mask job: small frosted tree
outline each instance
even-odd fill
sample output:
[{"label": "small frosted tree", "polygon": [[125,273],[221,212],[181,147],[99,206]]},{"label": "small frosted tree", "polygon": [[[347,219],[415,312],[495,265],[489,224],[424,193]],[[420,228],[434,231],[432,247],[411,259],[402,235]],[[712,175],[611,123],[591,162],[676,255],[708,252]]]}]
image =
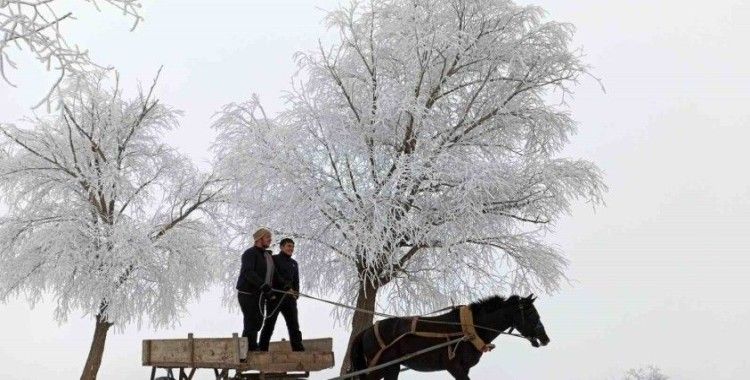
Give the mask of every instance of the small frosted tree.
[{"label": "small frosted tree", "polygon": [[162,134],[177,127],[179,112],[159,103],[153,96],[153,86],[133,99],[125,101],[119,87],[100,72],[62,83],[59,115],[28,120],[29,128],[0,124],[0,195],[8,210],[0,219],[0,302],[15,296],[23,296],[33,305],[48,293],[56,302],[55,319],[63,323],[74,310],[92,316],[95,321],[94,335],[81,379],[95,379],[100,366],[107,334],[112,326],[123,328],[126,324],[149,322],[155,326],[173,325],[185,311],[185,305],[207,287],[213,278],[209,262],[216,252],[214,235],[201,215],[210,215],[210,207],[220,190],[218,181],[194,168],[189,160],[161,141]]},{"label": "small frosted tree", "polygon": [[[16,68],[11,52],[14,47],[20,50],[26,49],[49,70],[55,70],[59,72],[59,77],[48,93],[39,104],[48,101],[67,73],[79,73],[90,70],[93,66],[86,52],[68,41],[61,29],[61,24],[66,20],[74,18],[71,12],[60,13],[58,7],[60,0],[0,0],[0,74],[5,82],[13,86],[7,75],[7,68]],[[102,3],[106,3],[118,9],[124,14],[133,18],[135,27],[142,18],[139,13],[140,0],[103,0]],[[98,8],[97,0],[85,0]]]},{"label": "small frosted tree", "polygon": [[622,380],[667,380],[670,378],[663,374],[659,368],[654,366],[649,366],[647,367],[639,368],[635,368],[628,370]]},{"label": "small frosted tree", "polygon": [[[256,95],[248,101],[226,105],[215,124],[219,134],[215,147],[218,171],[237,183],[229,192],[233,207],[227,217],[240,233],[258,225],[269,225],[278,232],[307,241],[299,257],[308,285],[364,310],[381,309],[396,313],[418,312],[488,293],[519,292],[535,289],[554,291],[565,276],[566,260],[563,253],[543,240],[558,218],[569,211],[571,202],[578,199],[600,205],[605,188],[598,168],[588,161],[558,156],[576,127],[564,101],[579,76],[588,72],[577,51],[571,51],[572,25],[543,20],[543,9],[499,0],[421,0],[399,1],[373,0],[364,5],[357,2],[329,14],[328,23],[338,32],[339,42],[298,56],[299,73],[287,98],[288,108],[271,118],[264,112]],[[351,319],[352,337],[373,322],[372,314],[356,311]],[[549,101],[556,92],[564,100],[559,105]],[[351,315],[338,309],[338,317]],[[236,267],[226,272],[234,276]]]}]

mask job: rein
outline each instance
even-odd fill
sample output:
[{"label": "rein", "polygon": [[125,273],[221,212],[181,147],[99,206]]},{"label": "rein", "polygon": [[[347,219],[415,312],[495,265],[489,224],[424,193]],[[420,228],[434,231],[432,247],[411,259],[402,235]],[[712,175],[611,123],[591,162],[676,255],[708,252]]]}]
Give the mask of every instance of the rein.
[{"label": "rein", "polygon": [[[336,306],[377,316],[388,318],[397,318],[402,319],[403,317],[380,312],[372,311],[321,298],[298,292],[296,294],[302,297],[330,304]],[[518,337],[529,341],[530,339],[522,335],[514,333],[474,324],[474,328],[499,333],[497,334],[508,335]],[[461,326],[461,322],[433,321],[420,319],[419,323],[425,323],[456,326]],[[276,289],[271,290],[275,292],[285,294],[294,294],[294,293]],[[454,308],[452,307],[438,310],[427,314],[433,314],[440,311],[450,310]],[[509,328],[512,332],[513,327]]]}]

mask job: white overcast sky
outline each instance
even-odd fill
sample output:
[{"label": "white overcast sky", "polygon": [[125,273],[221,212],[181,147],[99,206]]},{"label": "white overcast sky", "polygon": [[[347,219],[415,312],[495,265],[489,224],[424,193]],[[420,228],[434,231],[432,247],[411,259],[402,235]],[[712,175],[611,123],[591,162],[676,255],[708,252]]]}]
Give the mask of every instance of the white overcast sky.
[{"label": "white overcast sky", "polygon": [[[717,0],[711,2],[622,0],[614,1],[588,0],[564,1],[533,1],[547,10],[551,19],[573,23],[577,28],[575,46],[583,47],[594,73],[604,81],[606,95],[594,80],[583,78],[570,107],[581,126],[565,154],[592,160],[606,172],[607,206],[594,212],[584,204],[575,208],[572,216],[564,219],[551,239],[563,249],[571,261],[569,274],[573,281],[556,294],[542,295],[537,303],[553,343],[540,350],[516,339],[499,338],[498,347],[472,370],[473,379],[619,379],[626,369],[654,363],[674,379],[746,379],[750,372],[745,343],[750,337],[750,304],[747,300],[750,238],[750,180],[747,157],[750,121],[750,2]],[[129,33],[130,21],[105,7],[101,15],[77,1],[72,8],[80,20],[66,27],[74,41],[89,49],[95,61],[119,68],[124,86],[133,88],[136,80],[148,83],[161,64],[165,66],[158,92],[164,102],[185,111],[181,129],[167,138],[198,161],[207,158],[211,115],[227,102],[246,99],[257,91],[271,111],[282,107],[279,97],[295,68],[292,57],[294,51],[314,48],[324,31],[322,9],[333,9],[336,0],[200,1],[144,0],[145,23]],[[93,322],[89,316],[77,315],[59,326],[52,318],[52,300],[40,301],[34,309],[21,300],[0,304],[0,379],[78,378],[93,334]],[[241,316],[220,306],[219,291],[212,291],[190,306],[190,312],[175,329],[155,331],[132,326],[109,337],[100,376],[104,379],[147,379],[150,371],[140,365],[140,339],[187,336],[222,336],[241,331]],[[28,59],[20,59],[23,69],[11,74],[20,87],[16,90],[0,83],[0,121],[14,121],[25,115],[48,87],[53,77]],[[334,336],[337,361],[342,357],[348,331],[330,322],[328,306],[301,301],[302,333],[307,337]],[[446,373],[419,375],[409,371],[404,378],[450,378]],[[279,321],[277,338],[284,336],[283,322]],[[313,378],[326,378],[334,371],[314,374]],[[214,378],[207,370],[198,379]],[[306,254],[302,244],[297,253]]]}]

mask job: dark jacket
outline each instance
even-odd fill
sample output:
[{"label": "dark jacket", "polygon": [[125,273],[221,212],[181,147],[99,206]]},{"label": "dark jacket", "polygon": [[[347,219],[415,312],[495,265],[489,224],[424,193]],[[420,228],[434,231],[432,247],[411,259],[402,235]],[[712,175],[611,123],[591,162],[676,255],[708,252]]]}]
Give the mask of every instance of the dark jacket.
[{"label": "dark jacket", "polygon": [[291,257],[282,252],[273,256],[275,270],[275,274],[273,278],[273,287],[277,289],[284,289],[288,287],[296,291],[299,291],[299,274],[297,262]]},{"label": "dark jacket", "polygon": [[240,272],[237,280],[236,289],[245,292],[253,293],[257,292],[264,283],[267,267],[266,261],[264,255],[265,250],[254,246],[245,251],[242,255]]}]

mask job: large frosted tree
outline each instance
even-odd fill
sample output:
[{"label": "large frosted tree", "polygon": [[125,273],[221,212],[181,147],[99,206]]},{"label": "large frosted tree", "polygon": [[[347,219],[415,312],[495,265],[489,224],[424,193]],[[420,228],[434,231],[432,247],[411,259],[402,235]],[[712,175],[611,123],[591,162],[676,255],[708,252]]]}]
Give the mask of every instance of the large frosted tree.
[{"label": "large frosted tree", "polygon": [[199,172],[188,159],[162,141],[163,133],[178,127],[179,112],[155,100],[152,87],[130,100],[124,98],[121,89],[102,73],[71,79],[61,87],[60,112],[56,115],[28,120],[24,128],[0,123],[0,195],[8,211],[0,217],[0,302],[19,295],[34,304],[47,294],[55,301],[55,318],[62,322],[74,311],[90,315],[95,321],[92,344],[80,379],[96,379],[109,329],[146,321],[156,326],[172,325],[183,314],[185,305],[207,287],[211,280],[210,261],[216,251],[215,235],[201,216],[210,215],[210,206],[216,199],[221,184],[208,174]]},{"label": "large frosted tree", "polygon": [[[49,70],[59,71],[59,78],[39,104],[48,101],[68,73],[81,73],[96,67],[90,60],[86,50],[81,49],[67,39],[62,27],[65,22],[74,18],[72,12],[61,11],[61,0],[0,0],[0,74],[6,83],[13,85],[12,81],[8,78],[8,68],[15,68],[16,64],[12,57],[15,50],[26,50]],[[139,0],[85,0],[98,8],[100,3],[106,4],[117,9],[134,20],[133,29],[141,19],[139,12],[141,5]]]},{"label": "large frosted tree", "polygon": [[[276,115],[266,115],[257,98],[224,106],[215,125],[219,133],[215,146],[218,170],[237,183],[229,192],[233,206],[227,216],[237,231],[248,231],[250,226],[268,225],[278,232],[305,240],[299,257],[308,285],[364,310],[382,310],[399,313],[418,312],[488,293],[519,292],[534,288],[553,292],[565,277],[566,257],[544,238],[575,200],[601,204],[604,187],[599,169],[589,161],[559,156],[576,127],[565,101],[579,77],[588,73],[580,52],[570,48],[573,26],[543,19],[544,10],[500,0],[375,0],[346,6],[329,14],[327,20],[338,33],[338,42],[297,56],[299,69],[285,109]],[[356,311],[351,320],[352,336],[373,323],[372,314]]]}]

